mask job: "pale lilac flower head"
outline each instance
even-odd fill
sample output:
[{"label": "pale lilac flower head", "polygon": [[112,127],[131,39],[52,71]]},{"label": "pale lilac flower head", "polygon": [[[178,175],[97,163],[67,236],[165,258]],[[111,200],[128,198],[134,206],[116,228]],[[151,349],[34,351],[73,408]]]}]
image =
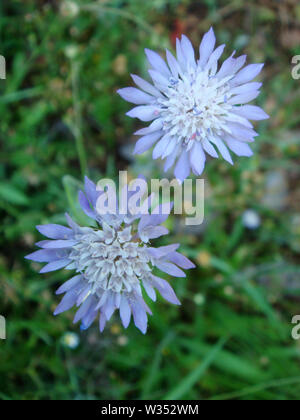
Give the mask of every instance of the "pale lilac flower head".
[{"label": "pale lilac flower head", "polygon": [[[136,326],[145,334],[147,328],[147,313],[152,314],[143,297],[144,292],[155,302],[157,289],[162,297],[171,303],[179,305],[180,303],[173,289],[168,282],[152,273],[154,267],[174,277],[185,277],[185,273],[181,269],[189,269],[195,267],[187,258],[177,252],[180,244],[176,244],[155,248],[150,245],[150,240],[167,234],[168,230],[161,224],[168,218],[172,205],[160,205],[152,214],[144,215],[128,210],[127,214],[121,215],[119,211],[113,215],[109,214],[101,215],[97,210],[97,201],[102,193],[96,190],[96,185],[86,177],[85,184],[85,191],[79,193],[79,201],[83,210],[94,222],[94,227],[81,227],[72,220],[67,213],[66,217],[69,227],[51,224],[47,225],[37,226],[38,231],[50,239],[36,243],[41,249],[25,257],[33,261],[47,263],[41,271],[42,274],[63,268],[76,271],[76,275],[66,282],[57,290],[57,294],[65,294],[55,311],[55,315],[66,311],[74,306],[78,308],[74,319],[75,323],[81,320],[81,328],[86,330],[99,315],[100,329],[102,333],[106,323],[111,317],[115,311],[119,311],[123,326],[127,329],[132,315]],[[128,200],[132,193],[128,191]],[[147,207],[150,200],[146,199]]]},{"label": "pale lilac flower head", "polygon": [[154,146],[153,157],[165,159],[165,172],[175,164],[174,174],[178,180],[183,181],[192,172],[198,176],[203,172],[207,155],[218,159],[218,152],[226,161],[233,164],[228,148],[238,156],[251,156],[253,153],[249,145],[258,134],[254,130],[249,120],[265,120],[269,116],[259,107],[245,104],[255,99],[260,93],[261,83],[251,82],[262,70],[264,64],[250,64],[243,68],[246,61],[246,54],[235,58],[235,51],[220,67],[218,62],[224,50],[225,44],[215,48],[216,40],[212,27],[204,36],[200,46],[200,59],[196,59],[194,49],[189,39],[183,35],[181,40],[177,39],[177,60],[167,49],[166,54],[167,64],[156,52],[146,49],[146,54],[151,67],[149,71],[153,84],[149,83],[138,76],[132,75],[133,80],[140,89],[131,87],[119,90],[118,93],[126,100],[137,105],[127,115],[145,122],[152,121],[151,125],[136,132],[141,137],[136,144],[135,153],[140,154]]}]

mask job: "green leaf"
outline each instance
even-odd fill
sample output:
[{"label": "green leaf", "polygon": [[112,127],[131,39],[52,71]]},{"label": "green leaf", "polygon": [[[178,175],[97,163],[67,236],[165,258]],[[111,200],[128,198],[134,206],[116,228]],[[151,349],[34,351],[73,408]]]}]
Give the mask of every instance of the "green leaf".
[{"label": "green leaf", "polygon": [[217,356],[219,352],[224,346],[228,339],[228,337],[222,337],[219,341],[215,346],[211,348],[206,357],[203,361],[172,390],[164,397],[164,400],[176,400],[181,398],[189,392],[192,388],[203,376],[206,372],[209,367]]},{"label": "green leaf", "polygon": [[0,186],[0,195],[1,199],[9,203],[17,205],[26,205],[30,204],[28,199],[23,192],[18,189],[12,185],[8,183],[1,183]]}]

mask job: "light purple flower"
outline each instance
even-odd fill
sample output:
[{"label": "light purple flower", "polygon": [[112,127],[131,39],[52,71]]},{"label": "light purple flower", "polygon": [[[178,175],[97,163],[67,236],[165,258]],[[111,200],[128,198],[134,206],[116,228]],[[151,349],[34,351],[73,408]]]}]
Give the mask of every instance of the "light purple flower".
[{"label": "light purple flower", "polygon": [[218,62],[224,50],[225,44],[215,48],[216,39],[212,27],[204,36],[200,46],[200,59],[196,60],[194,49],[189,39],[183,35],[176,45],[177,59],[167,50],[166,52],[167,64],[156,52],[146,49],[146,54],[151,67],[149,71],[153,85],[137,76],[131,75],[139,89],[131,87],[117,91],[123,99],[136,105],[127,115],[145,122],[152,121],[151,125],[136,132],[141,137],[136,144],[135,153],[140,154],[154,146],[153,157],[165,159],[165,172],[175,164],[174,174],[178,180],[183,181],[192,172],[198,176],[203,173],[207,154],[214,158],[218,158],[218,151],[226,161],[233,164],[228,148],[237,155],[250,157],[253,153],[249,145],[258,134],[254,130],[249,120],[265,120],[269,116],[259,107],[246,104],[256,98],[260,92],[261,83],[251,82],[262,70],[264,64],[251,64],[243,67],[246,61],[246,55],[234,58],[235,52],[219,67]]},{"label": "light purple flower", "polygon": [[[142,215],[130,211],[125,215],[101,215],[97,212],[96,204],[101,192],[96,191],[96,185],[86,177],[85,182],[85,191],[79,193],[79,202],[84,212],[93,219],[97,227],[80,227],[66,214],[69,227],[51,224],[47,225],[37,226],[38,231],[50,239],[36,243],[41,249],[27,256],[29,260],[47,263],[40,273],[46,273],[63,268],[76,271],[76,275],[66,282],[57,290],[57,294],[65,295],[53,314],[57,315],[75,306],[78,308],[73,322],[81,321],[81,329],[87,329],[100,313],[99,321],[101,333],[115,311],[119,311],[123,326],[127,329],[132,315],[136,326],[145,334],[147,329],[147,313],[152,314],[143,297],[144,291],[154,302],[156,298],[156,288],[165,300],[177,305],[180,303],[173,289],[166,280],[151,274],[154,267],[174,277],[185,277],[184,269],[194,268],[194,264],[178,252],[179,244],[175,244],[156,248],[150,247],[150,240],[167,234],[168,230],[160,224],[168,218],[172,205],[162,205],[157,208],[156,214]],[[132,193],[128,191],[128,200]]]}]

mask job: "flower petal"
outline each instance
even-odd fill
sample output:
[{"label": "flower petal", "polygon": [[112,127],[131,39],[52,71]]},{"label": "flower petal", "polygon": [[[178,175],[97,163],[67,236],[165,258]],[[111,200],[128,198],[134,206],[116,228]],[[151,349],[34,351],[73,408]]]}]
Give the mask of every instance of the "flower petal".
[{"label": "flower petal", "polygon": [[149,49],[145,49],[145,52],[148,60],[152,67],[163,75],[168,78],[172,75],[171,74],[165,62],[160,56],[159,54]]},{"label": "flower petal", "polygon": [[181,305],[181,304],[176,295],[173,289],[168,282],[163,279],[160,278],[155,276],[152,276],[152,282],[153,284],[158,290],[164,299],[173,304],[177,305]]},{"label": "flower petal", "polygon": [[146,280],[144,278],[143,283],[143,285],[147,294],[151,300],[156,301],[156,294],[154,289],[150,283]]},{"label": "flower petal", "polygon": [[237,107],[234,111],[235,113],[241,116],[255,121],[258,120],[264,120],[270,118],[268,114],[266,114],[264,110],[257,106],[251,105],[243,105],[245,106]]},{"label": "flower petal", "polygon": [[35,251],[35,252],[26,256],[25,258],[29,260],[42,263],[43,262],[52,262],[68,256],[69,255],[69,251],[62,249],[63,250],[47,249],[43,249],[41,250]]},{"label": "flower petal", "polygon": [[79,191],[78,196],[78,200],[81,207],[85,214],[89,217],[95,220],[97,220],[97,217],[95,211],[91,208],[90,204],[85,195],[82,191]]},{"label": "flower petal", "polygon": [[54,315],[57,315],[66,311],[74,306],[77,299],[77,294],[76,290],[73,290],[65,294],[65,296],[64,296],[54,312]]},{"label": "flower petal", "polygon": [[43,247],[43,248],[48,249],[55,249],[68,248],[72,247],[78,243],[78,241],[76,240],[51,240],[53,241],[48,241],[44,242]]},{"label": "flower petal", "polygon": [[138,89],[132,87],[128,87],[128,88],[119,89],[117,92],[123,99],[129,102],[133,103],[137,105],[142,105],[150,103],[154,100],[154,97]]},{"label": "flower petal", "polygon": [[190,167],[189,156],[187,152],[185,151],[184,150],[181,154],[175,167],[174,174],[177,179],[181,182],[182,182],[189,176],[190,172]]},{"label": "flower petal", "polygon": [[142,136],[154,133],[161,130],[163,126],[163,119],[159,118],[158,118],[152,122],[148,127],[143,128],[139,130],[134,133],[136,135],[142,135]]},{"label": "flower petal", "polygon": [[232,139],[226,139],[226,143],[227,143],[229,148],[238,156],[251,157],[253,154],[253,152],[247,143],[242,142]]},{"label": "flower petal", "polygon": [[157,87],[157,88],[161,90],[165,90],[169,85],[169,80],[164,76],[162,74],[155,70],[149,70],[149,73],[154,83]]},{"label": "flower petal", "polygon": [[213,52],[216,43],[216,39],[213,28],[211,27],[209,31],[204,35],[199,49],[200,55],[199,66],[203,68],[206,65],[209,58]]},{"label": "flower petal", "polygon": [[216,74],[218,65],[218,61],[221,56],[222,55],[225,48],[225,44],[224,44],[220,46],[211,54],[211,55],[206,65],[204,65],[205,67],[205,69],[210,70],[210,74],[213,76]]},{"label": "flower petal", "polygon": [[156,97],[162,97],[162,95],[159,91],[158,89],[157,89],[152,85],[151,84],[140,77],[132,74],[131,76],[136,85],[141,89],[146,92]]},{"label": "flower petal", "polygon": [[233,165],[233,162],[229,152],[227,148],[221,139],[217,137],[215,137],[210,140],[217,146],[217,147],[224,159],[232,165]]},{"label": "flower petal", "polygon": [[101,192],[96,190],[98,189],[97,188],[95,184],[86,176],[85,177],[85,193],[87,197],[88,200],[95,209],[97,200],[101,194]]},{"label": "flower petal", "polygon": [[161,270],[162,271],[172,276],[177,277],[186,277],[186,275],[182,270],[178,268],[175,264],[159,260],[157,261],[155,261],[155,266]]},{"label": "flower petal", "polygon": [[249,91],[251,92],[246,92],[244,93],[233,97],[228,100],[228,103],[232,105],[237,105],[244,104],[250,102],[258,97],[260,93],[260,91]]},{"label": "flower petal", "polygon": [[59,225],[55,224],[50,224],[46,225],[40,225],[36,226],[36,229],[43,235],[49,238],[54,239],[68,239],[72,237],[73,233],[71,229],[64,226]]},{"label": "flower petal", "polygon": [[136,301],[132,301],[131,305],[135,326],[144,334],[145,334],[147,330],[147,323],[148,319],[147,318],[147,314],[144,308]]},{"label": "flower petal", "polygon": [[157,117],[158,116],[160,111],[158,107],[154,106],[139,106],[134,108],[126,114],[128,116],[132,118],[137,118],[141,120],[142,121],[147,122],[151,121]]},{"label": "flower petal", "polygon": [[181,43],[182,51],[188,64],[193,67],[196,67],[195,54],[195,52],[191,42],[185,35],[182,35]]},{"label": "flower petal", "polygon": [[76,313],[73,322],[74,324],[78,322],[80,320],[86,315],[89,310],[91,306],[94,302],[94,297],[90,295],[82,304]]},{"label": "flower petal", "polygon": [[135,146],[134,153],[135,154],[141,154],[143,153],[153,146],[158,139],[160,139],[163,134],[163,132],[161,131],[157,131],[157,132],[141,137],[137,142]]},{"label": "flower petal", "polygon": [[203,149],[204,149],[206,153],[207,153],[214,158],[218,158],[218,155],[215,149],[211,143],[205,138],[202,142]]},{"label": "flower petal", "polygon": [[186,68],[186,61],[182,50],[181,43],[179,39],[176,39],[176,53],[178,62],[182,71],[183,70]]},{"label": "flower petal", "polygon": [[167,255],[166,259],[171,262],[172,262],[180,267],[184,269],[191,269],[196,267],[188,258],[178,252],[172,252],[171,254]]},{"label": "flower petal", "polygon": [[164,152],[167,149],[168,145],[172,140],[171,136],[169,134],[165,134],[156,145],[153,151],[153,159],[158,159]]},{"label": "flower petal", "polygon": [[61,260],[51,262],[44,266],[40,271],[40,273],[45,273],[55,271],[60,269],[68,265],[73,260],[67,259],[59,259]]},{"label": "flower petal", "polygon": [[235,86],[250,82],[252,80],[259,74],[264,66],[264,64],[251,64],[240,70],[240,72],[235,76],[236,77],[230,81],[232,82],[230,82],[232,86]]},{"label": "flower petal", "polygon": [[78,275],[65,282],[58,290],[57,288],[56,294],[58,295],[64,293],[68,291],[74,287],[79,283],[82,278],[82,274]]},{"label": "flower petal", "polygon": [[179,74],[181,71],[180,67],[177,61],[173,55],[169,50],[166,50],[166,55],[168,63],[169,66],[171,71],[174,78],[177,79]]},{"label": "flower petal", "polygon": [[191,167],[195,175],[196,175],[200,176],[203,172],[205,166],[206,158],[205,154],[201,145],[200,142],[195,142],[194,146],[193,147],[190,152],[190,159]]},{"label": "flower petal", "polygon": [[127,299],[126,296],[122,295],[121,298],[120,308],[119,308],[121,320],[124,327],[125,328],[127,328],[130,322],[131,314],[131,309],[130,307]]},{"label": "flower petal", "polygon": [[228,123],[228,127],[231,133],[231,135],[240,141],[252,142],[254,137],[258,135],[258,133],[252,129],[247,128],[239,124],[233,123]]}]

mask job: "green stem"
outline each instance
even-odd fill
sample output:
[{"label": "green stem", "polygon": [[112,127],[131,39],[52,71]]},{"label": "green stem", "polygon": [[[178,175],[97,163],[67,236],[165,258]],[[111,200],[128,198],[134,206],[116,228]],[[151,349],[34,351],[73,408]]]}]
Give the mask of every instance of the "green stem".
[{"label": "green stem", "polygon": [[87,160],[83,137],[82,132],[82,114],[81,105],[79,97],[79,88],[78,79],[79,69],[79,65],[76,61],[72,60],[71,63],[72,87],[73,101],[75,118],[73,131],[74,133],[76,145],[80,166],[82,177],[87,176]]},{"label": "green stem", "polygon": [[97,12],[110,13],[124,18],[132,21],[149,33],[154,34],[156,33],[152,26],[150,25],[141,18],[125,10],[122,10],[117,8],[104,6],[99,4],[88,4],[80,7],[82,11],[83,10],[89,11],[93,12],[93,11]]}]

